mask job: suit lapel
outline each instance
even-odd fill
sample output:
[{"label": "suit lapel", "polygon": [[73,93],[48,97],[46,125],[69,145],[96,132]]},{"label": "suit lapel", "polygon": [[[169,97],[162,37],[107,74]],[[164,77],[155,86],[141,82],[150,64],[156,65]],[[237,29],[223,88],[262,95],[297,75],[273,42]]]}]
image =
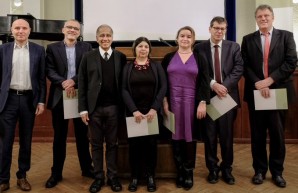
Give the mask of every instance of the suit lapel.
[{"label": "suit lapel", "polygon": [[75,54],[76,59],[75,57],[76,63],[76,69],[78,69],[81,59],[82,55],[82,50],[81,43],[80,45],[77,41],[75,48],[76,56]]},{"label": "suit lapel", "polygon": [[61,42],[57,48],[61,58],[62,63],[63,63],[66,70],[68,70],[67,56],[66,53],[65,45],[63,41],[61,41]]},{"label": "suit lapel", "polygon": [[262,52],[262,47],[261,43],[260,32],[258,31],[257,30],[254,34],[254,40],[260,52]]},{"label": "suit lapel", "polygon": [[274,48],[276,45],[280,35],[279,31],[275,29],[273,29],[272,34],[270,45],[269,55],[270,53]]},{"label": "suit lapel", "polygon": [[[11,43],[10,43],[8,51],[7,50],[6,55],[8,59],[9,60],[6,60],[8,64],[7,66],[8,70],[6,71],[11,73],[12,71],[12,62],[13,58],[12,60],[13,56],[14,42],[13,42]],[[4,66],[6,66],[5,64]]]},{"label": "suit lapel", "polygon": [[121,64],[120,57],[117,51],[113,50],[114,54],[115,68],[116,85],[118,86],[118,77],[120,76],[118,76],[120,72],[120,66]]},{"label": "suit lapel", "polygon": [[96,52],[95,57],[95,62],[98,69],[99,77],[100,81],[102,81],[102,66],[100,57],[100,53],[99,50],[94,50],[95,54]]},{"label": "suit lapel", "polygon": [[30,70],[30,77],[33,77],[34,65],[36,63],[35,60],[35,55],[36,51],[35,50],[35,46],[29,42],[29,54]]},{"label": "suit lapel", "polygon": [[211,69],[212,75],[214,74],[213,63],[212,56],[211,47],[210,40],[207,40],[206,44],[204,45],[204,49],[206,52],[207,59],[209,64],[209,69]]}]

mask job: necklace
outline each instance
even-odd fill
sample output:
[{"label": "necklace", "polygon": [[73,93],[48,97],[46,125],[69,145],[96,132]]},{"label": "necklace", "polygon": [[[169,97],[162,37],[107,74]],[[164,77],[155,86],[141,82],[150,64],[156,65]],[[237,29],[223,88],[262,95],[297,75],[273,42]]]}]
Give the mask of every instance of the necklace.
[{"label": "necklace", "polygon": [[186,53],[178,51],[179,54],[188,54],[192,53],[192,51],[188,52],[184,52]]}]

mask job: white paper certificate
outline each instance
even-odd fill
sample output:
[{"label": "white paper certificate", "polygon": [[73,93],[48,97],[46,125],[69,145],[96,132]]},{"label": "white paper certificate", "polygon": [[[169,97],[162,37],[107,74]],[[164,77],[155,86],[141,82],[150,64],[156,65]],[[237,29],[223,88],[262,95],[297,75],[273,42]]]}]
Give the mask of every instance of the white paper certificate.
[{"label": "white paper certificate", "polygon": [[166,116],[164,112],[163,116],[163,125],[174,134],[175,134],[175,117],[174,113],[173,113],[169,111],[168,117],[167,114]]},{"label": "white paper certificate", "polygon": [[259,90],[254,90],[254,94],[255,110],[271,110],[284,109],[288,109],[287,92],[285,88],[281,89],[271,89],[269,90],[270,94],[270,97],[268,98],[264,98],[261,94]]},{"label": "white paper certificate", "polygon": [[63,92],[63,103],[64,115],[64,119],[68,119],[81,117],[78,111],[78,91],[76,88],[76,93],[77,93],[75,97],[71,98],[66,96],[66,93],[64,89]]},{"label": "white paper certificate", "polygon": [[147,119],[143,119],[140,123],[136,123],[134,117],[128,117],[126,118],[126,122],[127,128],[128,138],[142,136],[150,135],[159,134],[158,120],[157,116],[150,122],[148,122]]},{"label": "white paper certificate", "polygon": [[215,120],[217,119],[226,113],[237,105],[237,104],[229,94],[227,94],[226,97],[219,98],[217,95],[213,97],[210,101],[210,104],[207,105],[207,114],[213,119],[211,120]]}]

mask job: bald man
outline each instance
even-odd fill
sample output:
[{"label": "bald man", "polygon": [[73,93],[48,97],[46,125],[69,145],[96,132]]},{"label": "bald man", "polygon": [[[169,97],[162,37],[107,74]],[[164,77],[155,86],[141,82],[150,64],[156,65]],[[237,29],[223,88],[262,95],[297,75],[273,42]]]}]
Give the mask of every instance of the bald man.
[{"label": "bald man", "polygon": [[7,43],[0,46],[0,128],[4,131],[5,135],[0,140],[0,185],[1,191],[9,190],[10,184],[10,171],[12,159],[12,151],[14,140],[15,130],[17,122],[19,127],[19,145],[18,170],[16,174],[17,178],[17,185],[21,190],[26,191],[31,190],[31,186],[27,180],[26,172],[30,170],[32,133],[35,117],[43,113],[46,96],[45,58],[45,51],[43,47],[34,43],[27,41],[31,30],[28,22],[23,19],[17,19],[12,24],[11,31],[14,38],[14,42]]}]

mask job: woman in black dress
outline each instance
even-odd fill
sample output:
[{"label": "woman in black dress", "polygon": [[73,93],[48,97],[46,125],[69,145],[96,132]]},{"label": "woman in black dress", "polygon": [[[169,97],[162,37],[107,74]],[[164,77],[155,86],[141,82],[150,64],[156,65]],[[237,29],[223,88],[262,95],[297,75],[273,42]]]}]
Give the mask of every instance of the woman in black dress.
[{"label": "woman in black dress", "polygon": [[[126,112],[127,116],[133,116],[138,124],[140,122],[146,118],[149,122],[157,118],[162,105],[162,102],[166,92],[166,84],[167,86],[165,75],[161,65],[152,61],[149,56],[151,51],[151,45],[148,39],[144,37],[138,37],[133,44],[133,52],[135,57],[135,60],[125,66],[123,70],[123,80],[122,91],[124,102],[127,108]],[[140,176],[141,166],[145,165],[145,170],[147,181],[147,189],[150,193],[156,191],[156,185],[154,177],[157,159],[157,135],[150,135],[146,136],[128,138],[129,148],[129,160],[131,171],[131,175],[132,179],[127,190],[133,192],[137,190],[138,183]]]}]

